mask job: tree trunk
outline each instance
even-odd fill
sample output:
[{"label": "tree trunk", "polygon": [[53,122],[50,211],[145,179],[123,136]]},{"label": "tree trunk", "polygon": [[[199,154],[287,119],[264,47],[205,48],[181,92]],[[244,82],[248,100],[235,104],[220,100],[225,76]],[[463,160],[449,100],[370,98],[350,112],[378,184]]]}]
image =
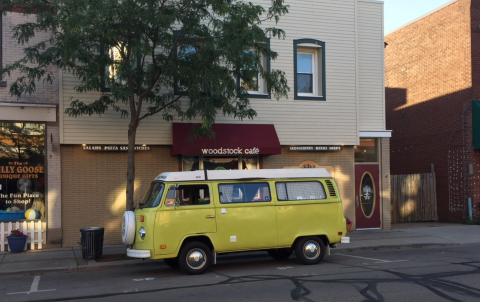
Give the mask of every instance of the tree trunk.
[{"label": "tree trunk", "polygon": [[135,146],[136,134],[137,126],[130,125],[128,131],[128,148],[127,171],[127,176],[126,199],[126,211],[133,211],[135,207],[134,206],[134,192],[135,170]]}]

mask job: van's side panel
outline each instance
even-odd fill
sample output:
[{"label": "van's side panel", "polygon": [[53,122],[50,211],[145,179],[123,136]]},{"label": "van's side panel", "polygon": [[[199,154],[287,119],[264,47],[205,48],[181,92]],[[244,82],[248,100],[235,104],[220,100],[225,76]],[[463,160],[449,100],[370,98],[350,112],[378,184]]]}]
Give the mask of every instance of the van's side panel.
[{"label": "van's side panel", "polygon": [[[341,239],[346,233],[346,225],[340,198],[338,197],[328,197],[327,199],[319,200],[278,201],[276,191],[274,197],[276,200],[276,212],[278,239],[278,247],[290,247],[294,242],[296,238],[306,236],[326,235],[331,243],[339,243]],[[326,188],[325,184],[322,180],[322,185]],[[275,189],[275,183],[271,186]],[[342,235],[337,234],[342,231]]]},{"label": "van's side panel", "polygon": [[[213,202],[207,205],[200,205],[180,206],[176,207],[170,206],[165,206],[165,195],[161,206],[157,212],[155,218],[154,245],[155,255],[177,254],[184,237],[195,236],[205,234],[216,233],[216,227],[215,210]],[[166,245],[166,249],[160,249],[161,245]],[[211,184],[209,184],[210,188],[210,192],[212,191]],[[187,182],[182,184],[188,185]]]},{"label": "van's side panel", "polygon": [[277,246],[276,211],[274,201],[264,202],[232,203],[226,203],[222,204],[219,197],[218,184],[213,184],[214,189],[216,208],[217,230],[217,239],[215,245],[216,252],[228,252],[271,248]]}]

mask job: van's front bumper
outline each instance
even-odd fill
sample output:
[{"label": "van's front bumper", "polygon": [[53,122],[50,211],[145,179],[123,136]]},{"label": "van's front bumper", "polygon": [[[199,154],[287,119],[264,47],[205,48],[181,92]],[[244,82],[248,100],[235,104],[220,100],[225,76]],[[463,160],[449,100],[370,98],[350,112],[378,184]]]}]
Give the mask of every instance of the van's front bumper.
[{"label": "van's front bumper", "polygon": [[137,258],[150,258],[151,256],[151,254],[150,250],[138,250],[127,248],[127,255],[128,257]]}]

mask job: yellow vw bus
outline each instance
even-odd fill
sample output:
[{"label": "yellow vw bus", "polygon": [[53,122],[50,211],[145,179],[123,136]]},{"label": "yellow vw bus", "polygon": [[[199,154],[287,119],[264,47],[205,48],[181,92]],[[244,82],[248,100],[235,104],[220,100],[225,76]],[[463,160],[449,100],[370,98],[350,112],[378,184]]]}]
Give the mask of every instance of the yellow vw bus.
[{"label": "yellow vw bus", "polygon": [[[188,274],[202,274],[212,265],[216,263],[216,254],[257,250],[266,250],[271,257],[278,260],[288,258],[294,250],[297,258],[302,264],[318,264],[325,254],[329,255],[329,248],[341,242],[346,233],[346,225],[340,196],[335,181],[325,169],[263,169],[261,170],[212,170],[184,172],[169,172],[160,174],[152,183],[138,209],[125,212],[122,225],[122,239],[127,246],[127,256],[136,258],[163,259],[170,267],[179,267]],[[347,236],[343,241],[348,243]]]}]

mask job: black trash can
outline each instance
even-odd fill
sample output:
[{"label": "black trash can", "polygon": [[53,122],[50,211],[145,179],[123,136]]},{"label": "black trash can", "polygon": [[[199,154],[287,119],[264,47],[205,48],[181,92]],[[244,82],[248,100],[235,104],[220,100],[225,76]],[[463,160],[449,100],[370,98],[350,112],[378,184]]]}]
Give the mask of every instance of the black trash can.
[{"label": "black trash can", "polygon": [[83,259],[88,259],[88,257],[92,256],[95,258],[101,258],[103,250],[103,246],[104,228],[98,227],[90,227],[88,228],[80,229],[81,239],[82,251],[82,255]]}]

